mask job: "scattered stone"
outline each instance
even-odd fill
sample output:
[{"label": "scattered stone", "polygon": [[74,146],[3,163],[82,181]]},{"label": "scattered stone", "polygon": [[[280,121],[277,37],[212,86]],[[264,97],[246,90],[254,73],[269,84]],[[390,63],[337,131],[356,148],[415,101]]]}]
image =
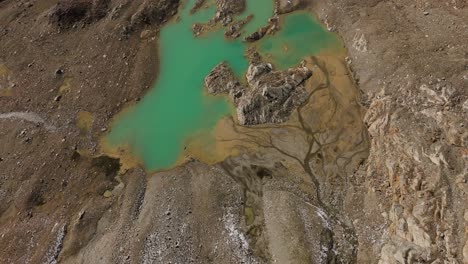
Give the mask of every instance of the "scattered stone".
[{"label": "scattered stone", "polygon": [[143,39],[147,39],[151,37],[152,33],[150,30],[143,30],[140,35],[140,38]]},{"label": "scattered stone", "polygon": [[112,197],[112,192],[108,190],[106,190],[103,195],[105,198],[109,198]]},{"label": "scattered stone", "polygon": [[27,130],[25,129],[24,129],[20,132],[19,137],[22,137],[26,135]]},{"label": "scattered stone", "polygon": [[81,220],[82,220],[86,212],[87,211],[83,210],[79,212],[78,219]]}]

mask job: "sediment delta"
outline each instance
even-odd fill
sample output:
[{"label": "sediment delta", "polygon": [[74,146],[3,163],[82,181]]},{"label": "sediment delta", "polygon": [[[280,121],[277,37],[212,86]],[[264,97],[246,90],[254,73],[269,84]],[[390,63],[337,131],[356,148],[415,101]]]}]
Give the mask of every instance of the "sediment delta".
[{"label": "sediment delta", "polygon": [[[138,1],[0,0],[0,259],[2,263],[326,263],[467,263],[468,259],[466,239],[467,207],[467,113],[466,70],[467,6],[464,1],[333,1],[285,0],[207,1],[150,0]],[[194,122],[207,121],[208,125],[188,127],[180,141],[180,152],[169,154],[163,166],[152,168],[133,144],[138,141],[120,141],[122,148],[103,148],[102,140],[113,134],[126,115],[150,125],[159,111],[143,117],[135,113],[153,96],[158,97],[160,83],[183,80],[193,72],[202,72],[179,97],[198,98],[206,107]],[[217,42],[219,49],[233,49],[222,56],[200,59],[198,67],[186,62],[196,52]],[[164,35],[180,27],[187,39]],[[162,123],[170,125],[172,112],[151,131],[158,133]],[[166,109],[193,109],[189,103],[177,104]],[[246,118],[239,118],[238,110],[248,104]],[[180,49],[180,54],[168,52],[167,45]],[[166,70],[179,71],[170,78],[164,77]],[[166,67],[174,61],[179,67]],[[340,44],[338,34],[347,49]],[[197,22],[202,28],[192,27]]]}]

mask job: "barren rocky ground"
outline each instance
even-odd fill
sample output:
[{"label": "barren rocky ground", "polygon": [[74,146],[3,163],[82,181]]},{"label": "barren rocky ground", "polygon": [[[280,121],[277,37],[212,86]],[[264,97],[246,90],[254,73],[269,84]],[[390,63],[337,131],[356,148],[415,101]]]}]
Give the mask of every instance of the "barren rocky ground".
[{"label": "barren rocky ground", "polygon": [[[468,3],[462,0],[444,1],[385,1],[381,0],[277,1],[279,12],[286,12],[293,8],[304,8],[315,14],[329,30],[340,34],[348,51],[347,58],[313,57],[304,62],[314,75],[302,85],[311,93],[308,103],[299,107],[284,126],[243,127],[227,119],[221,128],[231,130],[236,140],[243,134],[242,147],[255,150],[230,157],[220,163],[208,164],[193,159],[172,170],[150,174],[137,167],[127,168],[124,161],[100,153],[99,138],[106,133],[114,114],[139,101],[157,77],[158,59],[157,43],[159,27],[177,15],[178,0],[20,0],[2,0],[0,8],[0,263],[366,263],[468,263],[468,146],[468,54]],[[226,14],[240,12],[242,3],[224,0],[217,5]]]}]

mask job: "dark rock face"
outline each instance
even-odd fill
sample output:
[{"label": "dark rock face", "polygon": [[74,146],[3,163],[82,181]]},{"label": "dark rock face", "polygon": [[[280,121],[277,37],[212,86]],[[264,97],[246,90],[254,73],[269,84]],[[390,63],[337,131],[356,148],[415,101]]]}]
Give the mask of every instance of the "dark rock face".
[{"label": "dark rock face", "polygon": [[224,93],[229,93],[237,107],[237,112],[239,123],[243,125],[255,125],[269,123],[279,123],[287,121],[293,110],[306,102],[308,98],[308,94],[303,85],[304,81],[312,76],[312,72],[304,66],[301,66],[283,71],[274,71],[271,64],[266,63],[250,64],[246,77],[248,84],[247,88],[243,87],[236,79],[228,65],[223,62],[215,67],[205,79],[205,84],[209,93],[215,94]]},{"label": "dark rock face", "polygon": [[131,13],[128,17],[124,15],[123,30],[125,36],[140,29],[148,25],[159,25],[165,22],[176,13],[179,4],[179,0],[145,0],[140,3],[128,4],[126,5],[115,3],[109,0],[60,0],[53,9],[50,15],[50,22],[61,29],[65,29],[73,27],[80,23],[85,24],[90,24],[108,16],[111,12],[110,18],[115,19],[119,12],[125,13],[126,11],[137,10]]},{"label": "dark rock face", "polygon": [[138,12],[132,16],[132,25],[135,26],[139,25],[144,24],[150,25],[163,23],[167,19],[176,11],[180,0],[169,0],[157,1],[153,0],[151,1],[145,1],[140,7]]},{"label": "dark rock face", "polygon": [[70,27],[79,22],[83,22],[88,23],[98,20],[106,16],[107,12],[108,12],[110,0],[80,0],[76,1],[70,0],[61,0],[52,11],[50,18],[51,23],[56,25],[61,28],[66,28]]}]

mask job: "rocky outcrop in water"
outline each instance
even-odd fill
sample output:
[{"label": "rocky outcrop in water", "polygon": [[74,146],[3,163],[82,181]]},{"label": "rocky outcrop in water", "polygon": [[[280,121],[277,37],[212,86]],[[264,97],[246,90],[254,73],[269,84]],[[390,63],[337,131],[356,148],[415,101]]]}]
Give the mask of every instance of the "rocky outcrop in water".
[{"label": "rocky outcrop in water", "polygon": [[217,8],[217,12],[215,16],[215,21],[221,21],[221,23],[225,26],[232,22],[233,21],[232,16],[238,14],[240,14],[245,9],[246,5],[245,0],[217,0],[216,2]]},{"label": "rocky outcrop in water", "polygon": [[277,16],[273,16],[275,17],[270,18],[267,25],[258,29],[258,30],[244,37],[244,41],[249,42],[255,42],[263,38],[265,35],[270,34],[274,34],[279,28],[278,23],[279,25],[279,17]]},{"label": "rocky outcrop in water", "polygon": [[231,69],[224,61],[215,67],[205,79],[205,85],[209,93],[213,94],[228,93],[230,94],[234,102],[237,103],[240,97],[242,96],[245,89],[236,78]]},{"label": "rocky outcrop in water", "polygon": [[237,116],[240,124],[245,125],[255,125],[269,123],[278,123],[285,122],[289,117],[293,110],[307,101],[309,93],[304,88],[303,83],[312,76],[312,72],[308,68],[303,65],[283,71],[274,71],[272,65],[268,63],[251,64],[248,69],[246,76],[248,86],[245,88],[239,83],[226,63],[221,63],[214,68],[205,80],[205,84],[209,93],[215,94],[222,93],[229,93],[237,107]]},{"label": "rocky outcrop in water", "polygon": [[280,123],[286,121],[294,109],[306,102],[308,97],[308,92],[304,89],[303,82],[312,76],[312,72],[304,66],[289,69],[285,71],[273,71],[272,65],[265,63],[256,65],[250,65],[246,76],[249,86],[249,88],[239,102],[237,109],[238,118],[240,123],[244,125],[254,125],[266,123]]},{"label": "rocky outcrop in water", "polygon": [[230,14],[228,15],[238,14],[245,10],[246,4],[245,0],[216,0],[217,8],[218,12],[222,14]]},{"label": "rocky outcrop in water", "polygon": [[245,24],[247,24],[253,17],[253,15],[250,15],[245,18],[245,19],[237,21],[228,26],[225,32],[225,36],[229,38],[237,38],[241,35],[241,31]]}]

